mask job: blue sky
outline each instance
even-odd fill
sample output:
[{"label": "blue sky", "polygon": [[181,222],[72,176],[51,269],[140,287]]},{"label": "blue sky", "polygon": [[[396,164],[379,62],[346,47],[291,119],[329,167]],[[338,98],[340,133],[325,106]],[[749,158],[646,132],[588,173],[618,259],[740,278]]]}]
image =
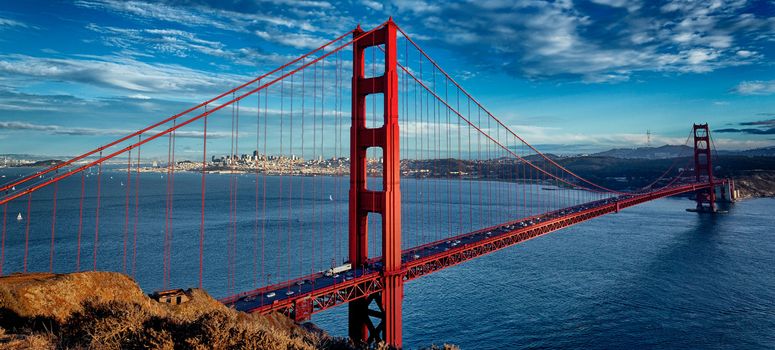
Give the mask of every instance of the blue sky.
[{"label": "blue sky", "polygon": [[2,1],[0,18],[0,153],[70,155],[82,152],[183,109],[275,67],[353,28],[359,22],[367,29],[391,17],[486,106],[529,142],[549,151],[576,153],[646,145],[646,130],[652,130],[652,144],[682,144],[693,122],[711,122],[718,148],[743,149],[775,145],[775,4],[771,1],[676,1],[672,2],[612,0],[566,1],[502,1],[498,0],[433,2],[408,0],[350,2],[272,0],[138,2],[111,0],[41,1]]}]

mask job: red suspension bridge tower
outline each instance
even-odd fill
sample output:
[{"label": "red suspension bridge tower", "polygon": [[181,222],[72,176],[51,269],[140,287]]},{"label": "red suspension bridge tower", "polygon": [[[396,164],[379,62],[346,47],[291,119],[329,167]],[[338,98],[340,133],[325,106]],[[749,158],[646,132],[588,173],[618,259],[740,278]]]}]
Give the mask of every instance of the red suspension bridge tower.
[{"label": "red suspension bridge tower", "polygon": [[[349,332],[351,339],[369,342],[379,340],[401,348],[401,319],[403,292],[403,277],[401,273],[401,211],[398,103],[398,87],[396,35],[398,29],[391,18],[381,29],[364,34],[359,26],[353,33],[355,38],[363,37],[353,43],[352,114],[351,141],[351,174],[349,200],[349,258],[353,266],[361,267],[368,259],[368,213],[381,214],[383,267],[382,274],[383,290],[366,298],[353,301],[349,305]],[[370,190],[367,186],[367,149],[378,146],[383,152],[383,186],[381,191]],[[384,75],[366,78],[364,74],[364,50],[384,44]],[[379,93],[383,95],[384,125],[378,128],[366,128],[366,96]],[[376,326],[372,321],[372,317],[380,320]],[[376,309],[370,307],[375,303]]]},{"label": "red suspension bridge tower", "polygon": [[710,131],[707,123],[705,124],[693,124],[694,148],[694,160],[695,178],[697,183],[705,181],[709,184],[709,188],[701,190],[696,193],[697,212],[708,212],[713,213],[716,211],[715,204],[715,194],[713,172],[710,143]]}]

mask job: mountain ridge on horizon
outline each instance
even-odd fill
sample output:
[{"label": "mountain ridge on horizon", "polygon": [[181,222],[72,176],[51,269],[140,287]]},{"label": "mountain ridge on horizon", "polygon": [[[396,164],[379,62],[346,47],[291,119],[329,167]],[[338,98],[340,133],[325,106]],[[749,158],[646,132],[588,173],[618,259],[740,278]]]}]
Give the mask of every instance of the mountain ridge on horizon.
[{"label": "mountain ridge on horizon", "polygon": [[[628,159],[660,159],[693,156],[693,148],[685,145],[669,145],[665,145],[656,147],[618,148],[614,148],[606,151],[589,154],[588,156],[608,157]],[[775,156],[775,146],[762,147],[738,151],[726,150],[718,150],[714,151],[719,155],[742,156],[766,156],[770,157]]]}]

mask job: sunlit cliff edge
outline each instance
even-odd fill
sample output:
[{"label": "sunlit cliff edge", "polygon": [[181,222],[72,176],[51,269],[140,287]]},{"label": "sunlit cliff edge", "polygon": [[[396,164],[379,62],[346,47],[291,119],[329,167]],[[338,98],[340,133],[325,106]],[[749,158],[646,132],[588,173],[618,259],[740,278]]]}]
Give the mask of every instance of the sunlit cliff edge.
[{"label": "sunlit cliff edge", "polygon": [[0,277],[0,349],[118,349],[136,348],[165,349],[358,349],[346,339],[332,337],[311,325],[299,326],[280,314],[267,316],[242,313],[226,307],[198,288],[189,293],[191,299],[179,305],[162,303],[148,297],[130,277],[119,273],[107,272],[81,272],[68,274],[30,273]]}]

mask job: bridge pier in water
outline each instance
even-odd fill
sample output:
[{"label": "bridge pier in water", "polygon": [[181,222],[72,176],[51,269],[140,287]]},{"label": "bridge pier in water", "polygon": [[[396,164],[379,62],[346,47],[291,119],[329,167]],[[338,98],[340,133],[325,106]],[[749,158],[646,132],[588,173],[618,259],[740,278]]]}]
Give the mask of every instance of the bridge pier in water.
[{"label": "bridge pier in water", "polygon": [[[391,18],[383,28],[366,34],[358,27],[352,35],[356,38],[366,36],[354,42],[353,47],[352,109],[349,211],[349,258],[354,267],[362,267],[368,261],[368,213],[381,214],[382,232],[382,291],[362,299],[352,301],[349,305],[349,334],[352,340],[366,342],[383,341],[395,347],[401,347],[403,276],[401,272],[401,210],[398,105],[398,86],[396,37],[397,28]],[[381,192],[367,189],[367,149],[378,146],[383,152],[383,186]],[[379,93],[383,94],[384,125],[378,128],[366,128],[366,96]],[[364,50],[384,44],[384,75],[365,78]],[[380,319],[375,326],[372,318]],[[370,308],[374,304],[376,309]]]}]

